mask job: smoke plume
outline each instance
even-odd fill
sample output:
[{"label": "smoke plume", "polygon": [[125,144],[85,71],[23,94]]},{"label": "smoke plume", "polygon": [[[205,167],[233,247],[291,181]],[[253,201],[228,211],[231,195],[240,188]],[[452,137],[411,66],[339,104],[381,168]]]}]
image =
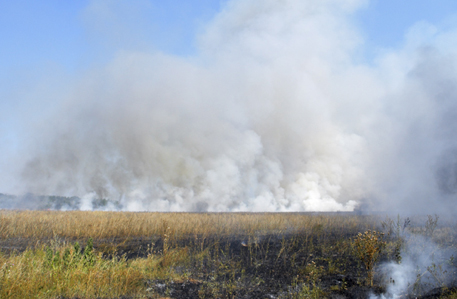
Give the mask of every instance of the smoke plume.
[{"label": "smoke plume", "polygon": [[20,153],[16,192],[82,197],[85,204],[91,198],[105,198],[126,210],[173,211],[345,211],[363,207],[369,209],[405,209],[430,212],[430,202],[439,213],[455,204],[457,189],[457,118],[456,26],[444,29],[421,23],[410,29],[401,48],[382,51],[371,64],[362,59],[364,40],[353,20],[354,14],[367,3],[361,0],[302,0],[269,1],[233,0],[208,24],[198,38],[198,53],[189,57],[182,57],[154,51],[121,50],[105,66],[86,71],[64,91],[59,91],[59,99],[47,117],[22,121],[27,124],[30,138]]}]

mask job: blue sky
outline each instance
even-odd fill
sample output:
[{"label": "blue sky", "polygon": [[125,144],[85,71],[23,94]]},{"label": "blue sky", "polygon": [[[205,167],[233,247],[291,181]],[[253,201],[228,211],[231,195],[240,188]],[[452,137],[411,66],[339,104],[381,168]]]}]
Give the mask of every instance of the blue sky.
[{"label": "blue sky", "polygon": [[441,0],[437,1],[427,0],[374,0],[369,2],[368,6],[357,14],[357,21],[363,33],[368,51],[375,51],[380,48],[398,48],[404,40],[404,36],[410,27],[419,22],[426,22],[435,25],[440,26],[447,22],[452,22],[456,15],[457,11],[457,2],[450,0]]},{"label": "blue sky", "polygon": [[[107,54],[111,54],[118,49],[139,49],[150,48],[180,55],[187,55],[194,52],[194,37],[197,31],[217,13],[220,8],[220,0],[187,1],[183,0],[165,1],[106,1],[111,4],[103,6],[91,1],[36,1],[21,0],[17,1],[0,1],[0,34],[3,43],[0,52],[0,66],[3,75],[6,70],[26,68],[39,68],[44,64],[51,62],[58,64],[70,72],[96,64],[105,59]],[[119,36],[113,36],[110,26],[119,26]],[[108,8],[105,14],[99,11],[93,12],[91,4],[94,10]]]},{"label": "blue sky", "polygon": [[[41,69],[51,62],[71,73],[104,62],[117,50],[122,48],[145,49],[156,49],[169,53],[180,55],[190,55],[195,53],[195,37],[220,10],[225,3],[221,0],[207,0],[191,1],[181,0],[161,1],[155,0],[145,1],[106,1],[114,4],[115,12],[107,12],[107,18],[95,24],[88,11],[91,1],[86,0],[76,1],[64,1],[54,0],[38,1],[24,0],[10,1],[2,0],[0,4],[0,35],[1,39],[0,56],[0,73],[2,78],[20,70]],[[406,30],[419,21],[424,21],[434,24],[440,24],[454,15],[457,10],[457,0],[373,0],[356,14],[354,20],[364,36],[368,55],[380,48],[398,47],[402,43]],[[106,29],[116,23],[120,28],[119,36],[113,36]],[[128,8],[133,6],[126,3],[135,3],[136,8]]]}]

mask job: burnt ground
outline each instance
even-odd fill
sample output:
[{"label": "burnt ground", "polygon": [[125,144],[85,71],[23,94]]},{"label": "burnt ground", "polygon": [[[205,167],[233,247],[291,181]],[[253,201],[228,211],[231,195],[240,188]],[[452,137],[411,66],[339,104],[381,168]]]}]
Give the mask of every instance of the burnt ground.
[{"label": "burnt ground", "polygon": [[[170,279],[151,280],[145,282],[149,298],[339,298],[369,298],[371,294],[379,295],[384,293],[386,287],[379,275],[375,276],[374,286],[367,286],[366,280],[367,272],[355,255],[351,246],[354,234],[329,233],[304,233],[260,236],[237,235],[225,236],[200,236],[196,235],[165,241],[159,237],[146,237],[116,238],[100,240],[94,240],[94,249],[103,252],[106,259],[114,255],[123,256],[128,259],[142,258],[150,254],[163,256],[160,267],[169,267],[183,278],[175,281]],[[23,251],[28,247],[64,241],[71,243],[77,240],[36,240],[18,238],[14,239],[0,240],[0,250],[6,253]],[[413,297],[406,294],[401,298],[440,298],[456,291],[456,288],[433,288]],[[166,260],[167,251],[171,253],[175,249],[183,249],[188,258],[178,263]],[[380,260],[390,260],[391,256],[384,254]],[[84,247],[85,241],[79,240]]]}]

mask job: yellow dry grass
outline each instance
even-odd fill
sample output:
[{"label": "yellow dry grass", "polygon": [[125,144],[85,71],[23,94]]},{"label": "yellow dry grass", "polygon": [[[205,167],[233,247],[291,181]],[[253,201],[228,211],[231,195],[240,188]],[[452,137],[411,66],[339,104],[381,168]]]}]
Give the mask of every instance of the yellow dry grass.
[{"label": "yellow dry grass", "polygon": [[136,237],[157,235],[162,236],[169,227],[174,237],[193,235],[216,235],[220,236],[238,234],[296,233],[302,231],[318,231],[322,229],[322,233],[355,231],[360,228],[374,227],[376,221],[375,217],[368,217],[352,215],[317,215],[293,213],[153,213],[65,211],[0,211],[0,239],[19,238],[49,239],[58,236],[64,238],[83,239],[91,237],[97,239],[120,237]]},{"label": "yellow dry grass", "polygon": [[[104,260],[100,256],[96,257],[94,265],[86,266],[82,261],[66,267],[62,263],[50,265],[46,257],[46,251],[42,248],[6,256],[0,255],[0,298],[56,298],[62,296],[69,298],[111,298],[142,291],[144,282],[148,275],[145,269],[152,269],[151,265],[155,262],[152,256],[147,259],[136,259],[136,267],[124,260]],[[58,250],[62,254],[65,248],[61,246]]]}]

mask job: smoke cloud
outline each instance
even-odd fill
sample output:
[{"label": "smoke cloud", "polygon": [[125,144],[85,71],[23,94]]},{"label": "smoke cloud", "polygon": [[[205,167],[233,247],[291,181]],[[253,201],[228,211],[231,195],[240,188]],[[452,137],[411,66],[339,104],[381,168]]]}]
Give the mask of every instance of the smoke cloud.
[{"label": "smoke cloud", "polygon": [[457,186],[457,118],[456,25],[444,29],[421,23],[410,30],[401,49],[384,51],[371,63],[364,63],[361,57],[364,41],[353,21],[354,15],[367,1],[351,0],[269,1],[233,0],[208,24],[198,38],[198,53],[189,57],[181,57],[155,51],[118,51],[113,59],[105,65],[85,72],[60,94],[50,117],[27,122],[31,136],[21,153],[21,162],[16,163],[18,171],[16,192],[82,197],[85,209],[90,198],[105,198],[124,210],[159,211],[347,211],[362,207],[369,209],[407,209],[412,212],[430,211],[430,202],[439,213],[455,205]]}]

